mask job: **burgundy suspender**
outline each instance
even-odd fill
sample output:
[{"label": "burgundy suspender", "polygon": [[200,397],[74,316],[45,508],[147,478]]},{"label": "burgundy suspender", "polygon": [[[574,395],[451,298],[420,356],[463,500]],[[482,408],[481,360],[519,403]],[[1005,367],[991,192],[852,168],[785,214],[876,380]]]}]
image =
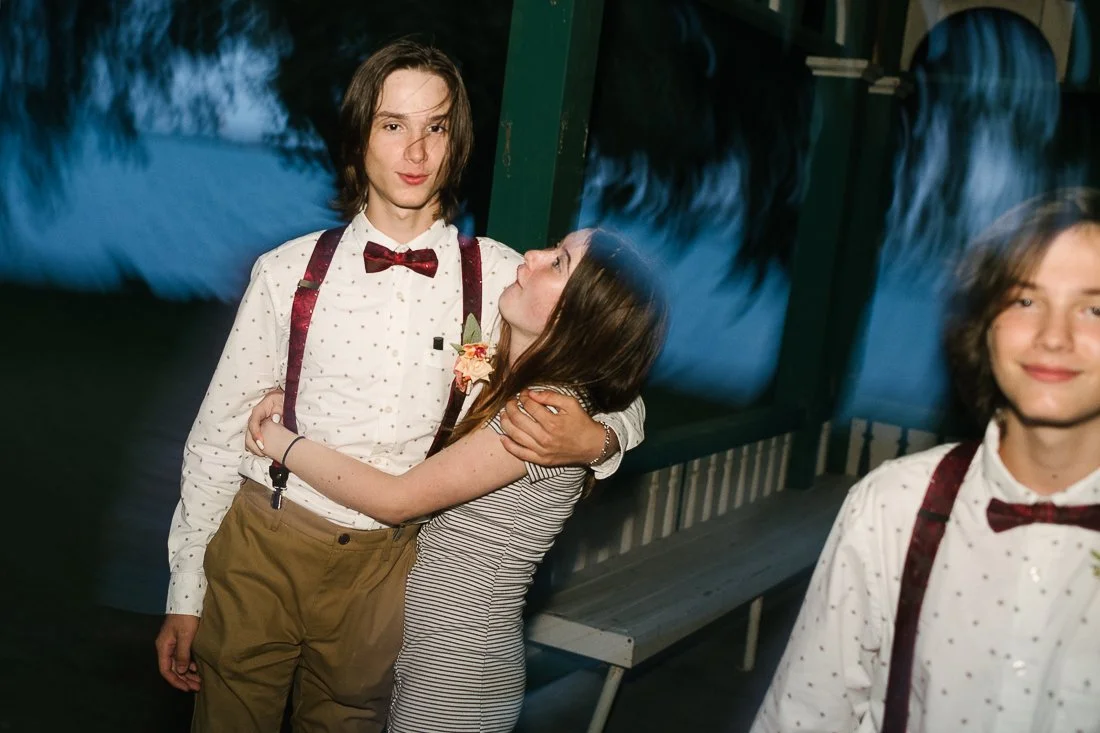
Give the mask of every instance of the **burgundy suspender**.
[{"label": "burgundy suspender", "polygon": [[[292,303],[287,369],[285,379],[283,414],[283,424],[290,430],[296,433],[296,401],[307,333],[320,288],[346,227],[325,230],[320,236],[313,250],[303,278],[299,281]],[[273,508],[278,509],[281,505],[282,493],[286,487],[289,471],[275,460],[269,470],[274,490],[271,502]]]},{"label": "burgundy suspender", "polygon": [[[482,324],[482,273],[480,253],[477,239],[459,235],[459,242],[462,266],[463,304],[463,313],[463,325],[471,314]],[[466,397],[465,393],[452,382],[449,398],[442,421],[427,456],[431,456],[441,450],[454,429],[458,414]]]},{"label": "burgundy suspender", "polygon": [[[295,408],[306,338],[319,291],[346,226],[323,232],[317,241],[306,268],[305,276],[299,282],[292,304],[283,414],[283,424],[292,431],[297,431]],[[482,273],[480,251],[477,239],[459,235],[463,293],[463,324],[471,313],[481,322],[482,294]],[[452,431],[465,397],[464,393],[452,387],[449,400],[440,426],[428,455],[438,452]],[[270,471],[273,486],[272,507],[278,509],[281,505],[282,493],[286,487],[289,471],[277,462],[273,462]]]},{"label": "burgundy suspender", "polygon": [[935,469],[915,523],[902,574],[890,662],[883,723],[880,733],[905,733],[907,727],[912,676],[918,621],[933,564],[959,490],[978,447],[978,442],[961,443],[948,452]]},{"label": "burgundy suspender", "polygon": [[320,288],[341,238],[346,227],[324,231],[316,244],[307,266],[304,278],[300,280],[294,297],[292,306],[284,403],[283,424],[291,431],[297,432],[295,408],[306,338]]}]

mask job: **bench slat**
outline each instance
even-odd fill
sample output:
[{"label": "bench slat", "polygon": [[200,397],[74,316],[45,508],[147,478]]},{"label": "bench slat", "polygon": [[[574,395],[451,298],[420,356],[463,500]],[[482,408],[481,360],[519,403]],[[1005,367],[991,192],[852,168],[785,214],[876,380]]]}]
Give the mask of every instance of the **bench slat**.
[{"label": "bench slat", "polygon": [[839,507],[856,478],[845,476],[822,476],[811,490],[779,492],[733,511],[580,571],[527,623],[529,640],[622,667],[631,667],[758,596],[815,562]]}]

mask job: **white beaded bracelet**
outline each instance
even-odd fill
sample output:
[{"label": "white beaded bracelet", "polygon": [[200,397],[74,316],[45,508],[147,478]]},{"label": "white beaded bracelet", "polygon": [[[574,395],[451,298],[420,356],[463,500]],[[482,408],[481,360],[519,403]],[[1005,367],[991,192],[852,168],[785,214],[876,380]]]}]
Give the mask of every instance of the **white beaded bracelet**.
[{"label": "white beaded bracelet", "polygon": [[612,431],[608,424],[600,422],[604,430],[604,440],[601,452],[598,456],[589,463],[589,467],[594,467],[603,461],[607,456],[610,448]]}]

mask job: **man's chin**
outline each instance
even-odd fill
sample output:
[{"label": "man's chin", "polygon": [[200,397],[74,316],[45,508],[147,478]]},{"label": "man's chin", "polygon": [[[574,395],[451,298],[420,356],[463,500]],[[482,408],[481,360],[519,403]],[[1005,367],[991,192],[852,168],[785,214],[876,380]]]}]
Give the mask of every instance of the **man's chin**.
[{"label": "man's chin", "polygon": [[393,199],[393,203],[397,208],[405,210],[418,210],[423,208],[429,202],[422,197],[402,197]]},{"label": "man's chin", "polygon": [[427,208],[433,208],[438,207],[438,201],[437,197],[431,196],[426,197],[422,196],[411,196],[402,198],[393,202],[397,208],[406,211],[421,211]]},{"label": "man's chin", "polygon": [[1059,429],[1063,430],[1077,428],[1100,420],[1100,404],[1090,411],[1084,411],[1078,408],[1072,410],[1046,409],[1013,409],[1014,413],[1021,425],[1030,429]]}]

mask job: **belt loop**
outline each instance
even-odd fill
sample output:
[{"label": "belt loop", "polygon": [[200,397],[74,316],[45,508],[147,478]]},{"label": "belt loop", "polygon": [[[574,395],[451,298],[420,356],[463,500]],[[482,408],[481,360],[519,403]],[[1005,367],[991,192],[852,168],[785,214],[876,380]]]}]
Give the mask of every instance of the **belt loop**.
[{"label": "belt loop", "polygon": [[382,550],[381,559],[384,563],[389,561],[394,547],[403,532],[403,525],[399,525],[391,528],[390,536]]}]

